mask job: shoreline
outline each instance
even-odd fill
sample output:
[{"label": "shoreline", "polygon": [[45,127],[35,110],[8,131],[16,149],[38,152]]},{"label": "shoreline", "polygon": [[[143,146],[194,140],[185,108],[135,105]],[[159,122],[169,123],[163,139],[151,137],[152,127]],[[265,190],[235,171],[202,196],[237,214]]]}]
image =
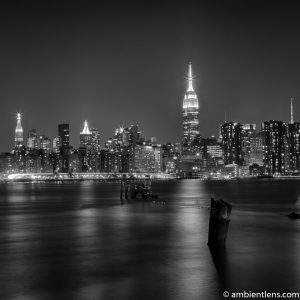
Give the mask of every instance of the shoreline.
[{"label": "shoreline", "polygon": [[286,180],[300,180],[300,176],[286,176],[264,177],[246,177],[224,178],[190,178],[166,177],[159,177],[155,176],[151,177],[147,177],[143,176],[135,177],[134,176],[125,178],[121,176],[117,176],[111,175],[112,176],[102,177],[103,178],[95,177],[95,178],[88,176],[84,177],[68,178],[59,177],[45,178],[39,178],[28,176],[21,177],[15,178],[2,178],[0,181],[2,184],[22,182],[23,183],[52,183],[77,182],[113,182],[119,182],[124,181],[135,182],[147,180],[156,181],[171,181],[186,180],[209,181],[237,181],[256,180],[260,181]]}]

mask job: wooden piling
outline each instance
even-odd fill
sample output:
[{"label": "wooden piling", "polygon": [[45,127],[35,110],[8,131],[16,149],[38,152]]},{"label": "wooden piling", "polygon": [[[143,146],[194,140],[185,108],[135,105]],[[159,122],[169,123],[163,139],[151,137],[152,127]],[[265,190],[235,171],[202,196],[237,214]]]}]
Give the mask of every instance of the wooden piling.
[{"label": "wooden piling", "polygon": [[212,249],[220,249],[225,247],[226,241],[230,220],[230,215],[232,207],[228,202],[221,200],[215,200],[211,197],[211,203],[210,216],[209,225],[208,242],[208,246]]}]

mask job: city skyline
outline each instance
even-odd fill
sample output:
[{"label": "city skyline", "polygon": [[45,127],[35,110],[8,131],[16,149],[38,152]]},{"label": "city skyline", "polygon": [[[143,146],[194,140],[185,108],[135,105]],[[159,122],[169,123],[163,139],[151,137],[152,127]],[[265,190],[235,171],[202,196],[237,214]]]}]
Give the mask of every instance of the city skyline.
[{"label": "city skyline", "polygon": [[[80,131],[84,120],[88,120],[90,125],[99,129],[104,140],[110,137],[113,129],[122,125],[139,124],[146,137],[156,136],[161,143],[180,141],[182,135],[181,112],[182,99],[186,89],[186,65],[192,60],[195,77],[194,87],[199,99],[200,109],[200,135],[205,136],[217,135],[219,124],[223,122],[225,109],[229,120],[258,124],[264,120],[289,120],[289,98],[294,97],[294,114],[296,120],[300,110],[297,101],[300,91],[298,83],[299,73],[299,43],[296,38],[300,34],[296,12],[292,5],[276,5],[268,6],[255,1],[246,5],[233,1],[205,4],[192,1],[185,5],[175,3],[171,6],[166,2],[159,6],[154,2],[145,8],[132,2],[127,6],[86,4],[70,6],[58,3],[3,5],[1,12],[1,31],[4,46],[1,50],[1,83],[0,96],[2,107],[0,118],[1,152],[12,148],[15,123],[14,114],[20,111],[24,114],[23,126],[26,132],[33,128],[50,137],[56,136],[56,124],[68,123],[73,133]],[[79,135],[74,134],[70,143],[77,145]]]}]

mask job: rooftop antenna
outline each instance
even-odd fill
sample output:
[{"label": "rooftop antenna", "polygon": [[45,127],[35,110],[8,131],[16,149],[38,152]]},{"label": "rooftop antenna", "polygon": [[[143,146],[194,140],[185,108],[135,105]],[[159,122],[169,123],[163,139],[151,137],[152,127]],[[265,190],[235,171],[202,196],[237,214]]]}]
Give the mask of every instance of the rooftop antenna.
[{"label": "rooftop antenna", "polygon": [[293,98],[292,97],[290,98],[291,102],[291,115],[290,124],[294,124],[293,113]]}]

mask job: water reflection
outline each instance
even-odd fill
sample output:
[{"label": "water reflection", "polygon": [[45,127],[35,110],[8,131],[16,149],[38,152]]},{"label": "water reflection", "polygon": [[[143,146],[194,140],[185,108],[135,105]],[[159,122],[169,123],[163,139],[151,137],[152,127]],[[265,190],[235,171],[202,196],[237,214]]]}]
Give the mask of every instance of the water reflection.
[{"label": "water reflection", "polygon": [[[87,182],[76,184],[0,185],[0,266],[0,279],[6,286],[0,290],[0,298],[55,299],[59,298],[72,299],[165,299],[222,299],[222,291],[226,288],[230,290],[241,289],[256,291],[263,289],[297,290],[299,280],[300,222],[288,219],[284,214],[297,208],[300,195],[297,182],[270,181],[250,182],[204,182],[196,181],[158,182],[153,184],[153,189],[167,205],[130,201],[120,204],[119,183],[95,184]],[[211,254],[207,245],[210,196],[218,196],[233,203],[226,252]]]}]

